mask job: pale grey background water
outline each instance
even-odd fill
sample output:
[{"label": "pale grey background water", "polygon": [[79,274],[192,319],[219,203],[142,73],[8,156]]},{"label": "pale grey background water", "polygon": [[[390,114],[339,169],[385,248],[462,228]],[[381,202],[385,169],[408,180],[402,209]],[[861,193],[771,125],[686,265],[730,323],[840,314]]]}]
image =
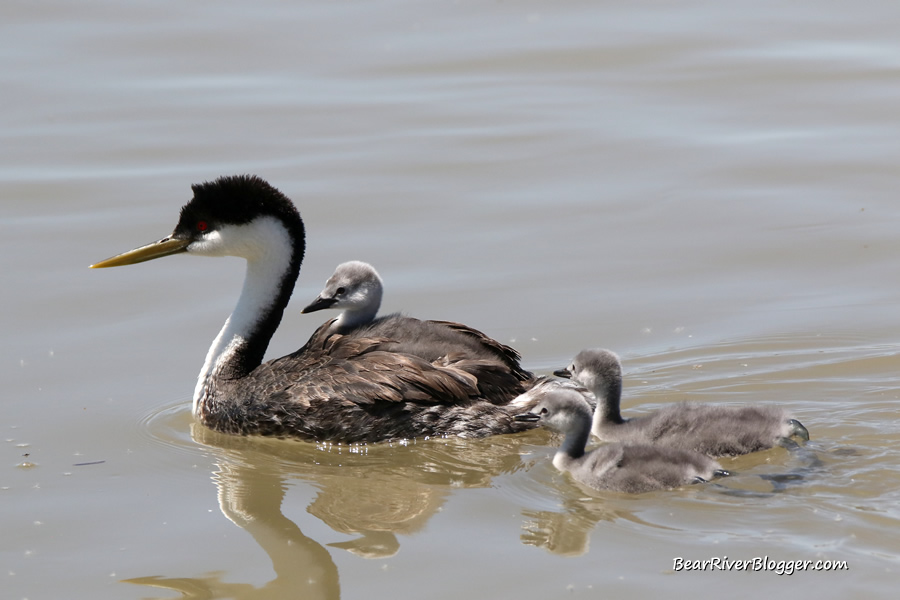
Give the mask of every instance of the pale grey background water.
[{"label": "pale grey background water", "polygon": [[[892,597],[897,587],[900,428],[897,424],[900,242],[900,5],[889,2],[308,2],[96,2],[5,2],[0,9],[0,227],[3,270],[0,514],[0,587],[7,598],[174,598],[288,598],[429,598],[688,597],[705,589],[744,598],[797,592],[809,597]],[[268,353],[273,357],[298,348],[324,316],[299,314],[338,262],[356,258],[375,263],[388,284],[384,310],[466,322],[522,350],[527,367],[548,373],[585,346],[610,346],[624,357],[629,411],[636,412],[679,400],[783,403],[809,427],[814,438],[804,455],[777,450],[727,463],[739,473],[725,484],[636,497],[587,494],[551,468],[549,438],[541,433],[476,442],[440,441],[353,449],[223,438],[191,425],[188,403],[205,351],[236,299],[243,271],[240,261],[175,258],[122,269],[92,272],[86,265],[169,233],[193,183],[232,173],[257,173],[293,197],[307,222],[309,250],[291,308]],[[727,556],[731,559],[847,560],[850,570],[826,573],[672,573],[672,559]],[[759,476],[787,474],[777,486]]]}]

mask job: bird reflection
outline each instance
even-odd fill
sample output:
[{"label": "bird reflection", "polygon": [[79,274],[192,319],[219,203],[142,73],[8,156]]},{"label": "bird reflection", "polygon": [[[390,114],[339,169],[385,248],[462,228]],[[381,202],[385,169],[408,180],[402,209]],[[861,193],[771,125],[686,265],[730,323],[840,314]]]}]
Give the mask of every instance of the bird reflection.
[{"label": "bird reflection", "polygon": [[[326,548],[304,534],[296,524],[281,513],[281,506],[287,488],[282,474],[277,471],[272,463],[254,464],[250,453],[234,448],[222,455],[213,478],[218,490],[218,500],[221,511],[231,521],[249,533],[270,558],[276,577],[261,587],[239,583],[229,583],[222,581],[223,574],[218,572],[195,578],[140,577],[125,582],[161,588],[181,593],[184,598],[191,599],[231,598],[260,600],[290,597],[327,600],[340,598],[340,588],[337,568]],[[216,446],[205,439],[209,431],[199,426],[192,429],[195,440],[208,446]]]},{"label": "bird reflection", "polygon": [[[561,507],[556,510],[524,509],[523,514],[526,518],[520,538],[524,545],[533,546],[560,556],[579,556],[588,553],[591,534],[599,522],[628,521],[638,526],[674,531],[673,527],[639,518],[646,501],[652,507],[654,499],[673,494],[669,491],[656,491],[638,495],[594,490],[558,473],[549,465],[549,453],[544,449],[539,451],[548,455],[530,474],[541,482],[546,489],[532,491],[535,496],[545,496],[549,493],[559,499]],[[777,494],[790,492],[807,483],[810,476],[827,467],[818,456],[815,444],[800,446],[795,444],[729,460],[728,469],[736,469],[738,475],[730,478],[727,484],[711,483],[696,487],[691,486],[683,491],[701,502],[706,497],[726,496],[769,498]]]},{"label": "bird reflection", "polygon": [[[270,559],[276,576],[263,586],[225,582],[221,571],[191,578],[138,577],[125,582],[170,590],[190,599],[229,597],[241,600],[295,597],[314,599],[340,599],[339,573],[328,548],[345,550],[362,558],[387,558],[401,550],[400,538],[417,533],[443,505],[453,489],[489,486],[494,476],[522,469],[517,436],[500,436],[489,441],[449,439],[409,442],[415,449],[402,444],[380,444],[369,446],[325,446],[303,442],[229,436],[192,424],[192,439],[215,453],[217,469],[213,476],[222,515],[249,533]],[[306,481],[318,491],[306,511],[328,525],[335,532],[350,539],[320,542],[305,535],[298,526],[281,512],[286,492],[297,479]]]},{"label": "bird reflection", "polygon": [[[522,544],[539,548],[556,555],[569,557],[580,556],[588,552],[590,538],[598,523],[606,522],[629,521],[639,526],[663,529],[670,529],[663,525],[646,521],[638,517],[634,512],[640,510],[640,505],[635,502],[644,495],[595,490],[572,480],[548,464],[553,452],[545,447],[536,452],[544,456],[537,459],[537,465],[530,472],[531,478],[544,489],[530,490],[530,495],[536,497],[554,497],[558,503],[554,510],[535,508],[523,508],[524,521],[520,538]],[[650,494],[663,494],[667,492],[651,492]],[[562,437],[554,433],[554,439]]]},{"label": "bird reflection", "polygon": [[[213,572],[194,577],[138,577],[126,582],[168,590],[189,599],[232,598],[239,600],[261,600],[294,597],[331,600],[341,598],[340,576],[331,552],[345,550],[360,558],[389,558],[400,552],[403,537],[418,534],[458,489],[495,487],[523,512],[521,543],[561,556],[578,556],[588,552],[591,535],[598,523],[629,521],[639,526],[669,529],[663,524],[644,521],[636,515],[654,503],[628,494],[600,493],[577,485],[552,467],[548,460],[557,444],[549,432],[539,430],[482,440],[443,439],[363,446],[328,446],[304,442],[224,435],[193,423],[190,440],[214,455],[217,467],[213,475],[222,515],[249,533],[270,559],[276,577],[262,585],[226,582],[227,572]],[[786,473],[733,478],[729,488],[710,485],[690,491],[700,499],[706,494],[769,496],[803,483],[804,471],[817,467],[814,451],[808,447]],[[286,494],[299,480],[316,491],[306,511],[329,526],[338,539],[313,540],[281,511]],[[742,457],[733,466],[738,472],[783,463],[781,447],[756,456]]]},{"label": "bird reflection", "polygon": [[361,486],[331,485],[323,487],[307,511],[329,525],[334,531],[359,537],[343,542],[332,542],[328,546],[344,549],[364,558],[387,558],[397,553],[400,547],[396,534],[409,535],[421,529],[443,503],[446,497],[446,491],[395,478],[372,476],[358,481],[365,483]]},{"label": "bird reflection", "polygon": [[600,498],[565,499],[562,511],[541,511],[527,510],[522,513],[528,519],[523,525],[523,532],[520,537],[523,544],[540,548],[560,556],[580,556],[588,552],[590,536],[596,525],[603,520],[611,522],[621,519],[629,520],[640,525],[668,529],[662,526],[649,523],[636,517],[630,512],[617,506],[615,502],[609,503]]}]

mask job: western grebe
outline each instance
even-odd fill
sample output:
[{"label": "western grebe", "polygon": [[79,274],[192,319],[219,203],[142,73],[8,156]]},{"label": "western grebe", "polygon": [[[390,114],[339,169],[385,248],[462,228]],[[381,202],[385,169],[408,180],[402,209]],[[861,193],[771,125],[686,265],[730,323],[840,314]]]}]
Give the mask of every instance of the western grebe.
[{"label": "western grebe", "polygon": [[267,435],[355,443],[427,436],[479,437],[528,429],[530,424],[516,421],[508,403],[533,385],[534,377],[519,366],[517,352],[462,324],[446,323],[442,327],[485,350],[473,356],[467,346],[447,347],[444,339],[435,346],[445,351],[429,360],[421,349],[428,340],[403,338],[404,329],[358,330],[345,336],[330,331],[330,321],[318,329],[304,346],[292,354],[263,363],[265,351],[280,322],[298,276],[305,249],[305,233],[302,219],[288,197],[256,176],[230,176],[192,186],[194,197],[183,208],[174,231],[163,239],[92,265],[96,268],[128,265],[179,253],[207,256],[238,256],[247,259],[245,282],[236,306],[210,348],[197,382],[193,399],[193,414],[206,426],[226,433]]}]

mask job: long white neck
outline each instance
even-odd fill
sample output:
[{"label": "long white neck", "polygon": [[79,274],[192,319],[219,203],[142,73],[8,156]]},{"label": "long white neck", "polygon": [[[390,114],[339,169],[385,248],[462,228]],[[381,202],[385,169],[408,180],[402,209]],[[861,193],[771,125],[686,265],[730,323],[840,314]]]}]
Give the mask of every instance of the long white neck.
[{"label": "long white neck", "polygon": [[282,311],[284,306],[278,306],[279,300],[292,259],[292,245],[290,235],[280,222],[272,218],[266,218],[241,226],[222,231],[219,239],[211,239],[208,244],[189,248],[189,252],[210,256],[235,255],[246,258],[247,266],[243,287],[236,306],[211,346],[197,381],[193,398],[192,411],[196,416],[211,379],[252,343],[268,345],[270,335],[264,339],[253,339],[263,322],[271,318],[274,311]]}]

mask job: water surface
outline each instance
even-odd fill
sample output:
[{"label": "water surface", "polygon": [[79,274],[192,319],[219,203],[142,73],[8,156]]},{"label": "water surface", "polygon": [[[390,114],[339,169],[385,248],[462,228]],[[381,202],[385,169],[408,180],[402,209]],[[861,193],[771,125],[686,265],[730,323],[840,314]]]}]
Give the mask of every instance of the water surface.
[{"label": "water surface", "polygon": [[[5,466],[0,482],[4,598],[412,598],[429,598],[693,597],[698,589],[718,589],[740,598],[790,591],[811,597],[894,596],[897,581],[900,429],[896,423],[899,259],[900,7],[888,2],[619,3],[569,2],[420,3],[394,2],[221,3],[12,2],[0,8],[0,231],[3,237],[2,446]],[[357,447],[223,437],[192,424],[188,403],[205,351],[235,302],[244,269],[239,261],[177,257],[122,269],[89,271],[93,262],[168,234],[194,183],[233,173],[258,173],[295,200],[307,224],[308,252],[292,304],[268,352],[272,358],[299,348],[324,316],[300,314],[337,263],[356,258],[374,263],[388,284],[383,310],[468,323],[521,350],[527,367],[543,374],[564,365],[584,346],[607,346],[622,354],[626,376],[626,411],[634,415],[678,400],[783,403],[808,427],[814,439],[799,454],[778,449],[724,462],[738,474],[721,484],[635,496],[589,493],[550,466],[555,440],[542,432],[477,441],[435,440]],[[674,572],[674,559],[725,558],[846,561],[850,569],[827,572]]]}]

